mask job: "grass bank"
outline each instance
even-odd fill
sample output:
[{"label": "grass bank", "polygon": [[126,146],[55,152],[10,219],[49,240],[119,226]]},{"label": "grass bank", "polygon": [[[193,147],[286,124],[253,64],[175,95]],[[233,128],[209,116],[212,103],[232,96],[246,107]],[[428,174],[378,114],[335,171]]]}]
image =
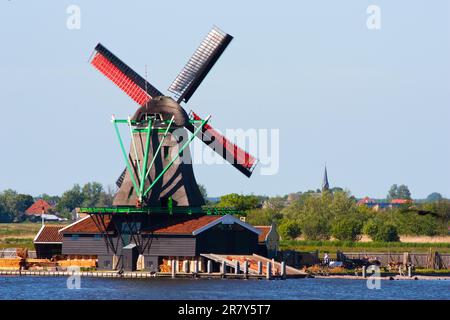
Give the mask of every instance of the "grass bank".
[{"label": "grass bank", "polygon": [[[41,223],[39,222],[34,223],[27,222],[23,223],[0,223],[0,249],[5,248],[11,248],[21,247],[30,249],[34,249],[33,240],[37,233],[41,227]],[[46,223],[46,225],[59,225],[64,226],[60,223]]]},{"label": "grass bank", "polygon": [[397,242],[363,242],[341,241],[323,241],[301,240],[285,240],[280,242],[280,248],[283,250],[312,251],[319,250],[319,252],[325,252],[336,253],[337,251],[354,252],[406,252],[404,251],[413,252],[429,252],[430,248],[441,253],[450,253],[450,243],[419,243]]}]

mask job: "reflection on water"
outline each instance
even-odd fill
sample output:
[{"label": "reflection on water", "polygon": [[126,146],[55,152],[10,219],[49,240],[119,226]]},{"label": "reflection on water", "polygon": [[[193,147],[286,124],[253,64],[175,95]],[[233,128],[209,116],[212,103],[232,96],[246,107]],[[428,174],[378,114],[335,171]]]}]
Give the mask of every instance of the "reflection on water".
[{"label": "reflection on water", "polygon": [[296,279],[267,281],[263,280],[244,280],[170,279],[115,279],[81,278],[81,289],[67,289],[66,282],[68,278],[60,277],[14,277],[0,277],[0,299],[80,299],[84,300],[97,299],[136,299],[140,300],[147,299],[274,299],[368,299],[441,299],[450,300],[450,281],[381,281],[381,290],[368,290],[365,280],[317,279]]}]

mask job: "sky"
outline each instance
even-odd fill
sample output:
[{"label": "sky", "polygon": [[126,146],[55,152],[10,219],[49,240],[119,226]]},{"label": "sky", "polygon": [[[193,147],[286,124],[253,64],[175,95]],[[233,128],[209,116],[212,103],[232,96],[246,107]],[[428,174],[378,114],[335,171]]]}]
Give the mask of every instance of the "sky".
[{"label": "sky", "polygon": [[[234,40],[185,108],[205,116],[211,113],[213,126],[221,130],[236,129],[279,130],[279,168],[275,174],[264,175],[258,166],[250,180],[229,165],[193,165],[197,181],[205,185],[210,196],[232,193],[275,195],[320,188],[326,163],[331,187],[338,186],[349,190],[358,197],[384,198],[392,184],[407,184],[415,198],[423,198],[435,191],[450,197],[450,127],[448,123],[450,116],[450,4],[447,0],[423,1],[414,0],[278,1],[80,1],[42,1],[1,0],[0,5],[0,109],[1,113],[0,138],[0,190],[11,188],[29,194],[60,194],[75,184],[96,181],[112,186],[125,165],[110,121],[111,113],[124,118],[136,111],[136,104],[89,64],[89,57],[99,41],[142,75],[147,71],[148,80],[164,93],[210,28],[215,25],[234,36]],[[73,14],[66,11],[72,4],[80,8],[80,29],[69,29],[66,22]],[[369,29],[366,22],[373,14],[366,9],[375,4],[380,10],[380,29]]]}]

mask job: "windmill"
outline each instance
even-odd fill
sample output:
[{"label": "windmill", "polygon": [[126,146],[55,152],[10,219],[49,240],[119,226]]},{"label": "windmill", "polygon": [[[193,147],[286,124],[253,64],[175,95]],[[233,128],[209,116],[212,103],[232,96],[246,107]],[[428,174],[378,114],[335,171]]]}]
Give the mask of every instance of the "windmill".
[{"label": "windmill", "polygon": [[[257,163],[257,159],[226,138],[209,124],[210,116],[203,118],[193,111],[188,114],[180,104],[187,103],[230,43],[233,37],[214,26],[167,90],[172,93],[173,97],[166,96],[145,79],[138,74],[100,43],[96,47],[90,63],[99,71],[107,77],[139,105],[135,114],[127,119],[112,119],[127,168],[122,173],[117,182],[119,190],[114,199],[114,206],[135,206],[139,208],[162,207],[179,207],[200,208],[204,202],[195,179],[190,159],[189,145],[196,136],[247,177],[250,177]],[[126,152],[118,125],[125,124],[130,128],[131,140],[130,151]],[[191,132],[190,137],[185,130]]]}]

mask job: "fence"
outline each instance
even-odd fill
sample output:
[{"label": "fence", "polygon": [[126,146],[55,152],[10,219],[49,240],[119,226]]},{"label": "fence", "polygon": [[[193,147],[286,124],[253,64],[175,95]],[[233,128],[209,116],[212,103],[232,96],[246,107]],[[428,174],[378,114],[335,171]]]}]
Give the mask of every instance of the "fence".
[{"label": "fence", "polygon": [[384,253],[376,252],[372,253],[368,252],[362,252],[358,253],[352,252],[346,252],[342,253],[346,258],[351,259],[371,259],[378,260],[384,267],[390,263],[403,264],[411,264],[416,267],[430,269],[448,269],[450,266],[450,254],[441,254],[435,251],[431,252],[425,253],[411,253],[407,252],[401,253]]}]

